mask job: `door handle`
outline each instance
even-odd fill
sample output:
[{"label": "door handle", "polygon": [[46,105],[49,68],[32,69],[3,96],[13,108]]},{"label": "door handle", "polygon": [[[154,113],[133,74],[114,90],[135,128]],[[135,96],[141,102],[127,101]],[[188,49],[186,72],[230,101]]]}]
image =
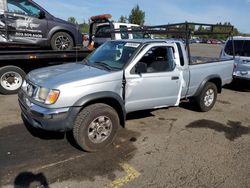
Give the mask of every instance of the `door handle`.
[{"label": "door handle", "polygon": [[170,78],[173,80],[178,80],[179,78],[179,76],[174,76]]}]

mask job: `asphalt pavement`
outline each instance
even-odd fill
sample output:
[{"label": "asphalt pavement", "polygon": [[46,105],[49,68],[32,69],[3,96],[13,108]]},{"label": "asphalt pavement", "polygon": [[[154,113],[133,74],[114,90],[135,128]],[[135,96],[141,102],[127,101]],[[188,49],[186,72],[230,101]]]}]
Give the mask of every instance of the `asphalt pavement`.
[{"label": "asphalt pavement", "polygon": [[16,95],[8,96],[0,96],[0,120],[0,187],[83,187],[143,187],[223,187],[228,188],[249,187],[250,181],[250,87],[241,83],[225,87],[215,106],[210,112],[204,113],[198,112],[193,103],[183,102],[180,107],[132,113],[128,115],[126,129],[121,128],[114,144],[104,150],[97,153],[86,153],[79,148],[72,137],[72,133],[51,133],[34,129],[22,123]]}]

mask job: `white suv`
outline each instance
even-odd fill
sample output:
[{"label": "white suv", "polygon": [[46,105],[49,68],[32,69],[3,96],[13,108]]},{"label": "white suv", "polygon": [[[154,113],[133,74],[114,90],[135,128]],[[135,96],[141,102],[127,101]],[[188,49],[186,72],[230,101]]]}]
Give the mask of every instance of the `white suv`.
[{"label": "white suv", "polygon": [[250,82],[250,37],[246,37],[236,36],[237,37],[233,37],[233,42],[232,41],[232,39],[228,39],[226,42],[224,47],[221,53],[221,58],[224,59],[228,58],[232,58],[234,54],[233,51],[233,43],[234,42],[235,59],[236,59],[235,67],[234,72],[233,74],[234,78],[246,80],[249,80]]}]

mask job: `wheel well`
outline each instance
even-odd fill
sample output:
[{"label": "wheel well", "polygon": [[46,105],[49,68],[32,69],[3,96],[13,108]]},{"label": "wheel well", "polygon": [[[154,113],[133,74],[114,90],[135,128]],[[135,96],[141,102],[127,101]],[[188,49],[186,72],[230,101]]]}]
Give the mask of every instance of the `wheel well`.
[{"label": "wheel well", "polygon": [[213,78],[207,81],[213,83],[216,85],[218,93],[221,93],[222,91],[222,82],[220,78]]},{"label": "wheel well", "polygon": [[121,127],[125,127],[125,122],[126,114],[125,114],[123,109],[121,105],[116,99],[110,98],[102,98],[100,99],[96,99],[89,102],[83,105],[81,110],[88,106],[92,104],[101,103],[103,103],[108,105],[115,109],[119,117]]},{"label": "wheel well", "polygon": [[50,41],[54,35],[59,32],[64,32],[68,34],[72,37],[74,45],[75,47],[76,43],[75,38],[73,34],[69,31],[65,30],[59,30],[55,31],[52,35],[51,34]]}]

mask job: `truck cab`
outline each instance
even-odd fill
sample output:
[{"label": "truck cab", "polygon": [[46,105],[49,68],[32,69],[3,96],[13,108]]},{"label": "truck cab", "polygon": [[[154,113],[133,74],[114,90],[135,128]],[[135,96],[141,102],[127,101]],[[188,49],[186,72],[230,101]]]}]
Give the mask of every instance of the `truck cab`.
[{"label": "truck cab", "polygon": [[75,25],[68,22],[55,17],[33,1],[29,0],[1,0],[0,7],[0,42],[2,47],[6,48],[35,48],[33,47],[42,48],[51,48],[54,50],[71,50],[75,46],[81,44],[82,40],[81,34],[78,29]]}]

